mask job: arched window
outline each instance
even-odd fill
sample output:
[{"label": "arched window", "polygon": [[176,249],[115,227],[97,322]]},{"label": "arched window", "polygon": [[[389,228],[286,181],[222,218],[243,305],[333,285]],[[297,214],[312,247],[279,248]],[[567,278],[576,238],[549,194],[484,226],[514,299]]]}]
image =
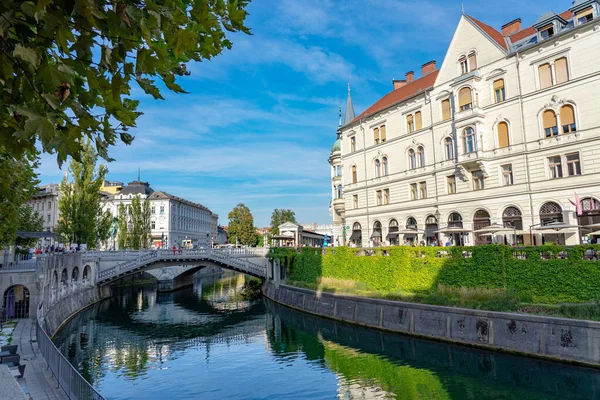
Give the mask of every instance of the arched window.
[{"label": "arched window", "polygon": [[361,231],[361,224],[357,222],[353,224],[353,226],[352,230],[355,231]]},{"label": "arched window", "polygon": [[412,114],[411,114],[406,117],[407,123],[407,133],[411,133],[414,132],[415,128],[414,123],[414,118]]},{"label": "arched window", "polygon": [[417,168],[416,155],[414,149],[410,149],[408,153],[409,169],[413,169]]},{"label": "arched window", "polygon": [[563,222],[562,207],[558,204],[554,202],[547,202],[542,205],[540,209],[540,220],[542,225],[546,225],[552,222]]},{"label": "arched window", "polygon": [[352,182],[353,184],[357,183],[357,169],[355,165],[351,167]]},{"label": "arched window", "polygon": [[388,159],[387,157],[383,157],[382,160],[382,168],[383,176],[387,176],[389,174]]},{"label": "arched window", "polygon": [[577,128],[576,129],[575,115],[573,106],[569,105],[563,105],[560,110],[560,119],[564,134],[576,132]]},{"label": "arched window", "polygon": [[454,145],[453,140],[451,137],[447,137],[444,141],[445,152],[446,160],[450,160],[454,159]]},{"label": "arched window", "polygon": [[399,226],[399,225],[396,219],[391,219],[389,225],[389,229],[391,230],[395,228],[397,230]]},{"label": "arched window", "polygon": [[545,110],[542,117],[543,121],[544,132],[546,137],[549,137],[558,135],[558,130],[556,114],[553,110]]},{"label": "arched window", "polygon": [[510,144],[509,136],[508,125],[506,122],[502,121],[502,122],[498,123],[497,127],[498,141],[498,147],[501,148],[508,147]]},{"label": "arched window", "polygon": [[381,176],[381,163],[379,159],[375,160],[375,175],[377,178]]},{"label": "arched window", "polygon": [[473,70],[477,69],[477,61],[476,54],[475,52],[471,52],[468,57],[469,69],[469,71],[473,71]]},{"label": "arched window", "polygon": [[460,69],[461,74],[465,74],[470,71],[468,69],[467,58],[464,56],[462,56],[458,61]]},{"label": "arched window", "polygon": [[448,218],[448,227],[458,227],[462,228],[462,216],[458,213],[451,213]]},{"label": "arched window", "polygon": [[71,281],[73,282],[77,282],[79,279],[79,270],[77,266],[72,270],[72,274]]},{"label": "arched window", "polygon": [[464,152],[465,154],[474,152],[477,150],[476,145],[476,138],[474,129],[470,127],[467,127],[463,132],[463,146]]},{"label": "arched window", "polygon": [[371,237],[374,246],[379,246],[381,245],[382,237],[382,226],[380,222],[379,221],[375,221],[373,227],[373,231]]},{"label": "arched window", "polygon": [[415,129],[418,130],[422,129],[422,115],[420,111],[419,111],[415,113]]},{"label": "arched window", "polygon": [[417,230],[417,228],[418,228],[416,219],[413,217],[409,217],[407,220],[406,224],[406,228],[409,229]]},{"label": "arched window", "polygon": [[425,165],[425,155],[423,146],[419,146],[417,149],[417,163],[418,167],[424,167]]},{"label": "arched window", "polygon": [[[474,215],[473,226],[473,230],[476,231],[487,227],[491,225],[489,213],[485,210],[477,210]],[[489,244],[491,241],[491,237],[477,234],[475,236],[475,244],[478,245]]]},{"label": "arched window", "polygon": [[444,100],[443,100],[441,104],[442,106],[442,120],[449,120],[451,117],[451,113],[450,100],[448,99]]},{"label": "arched window", "polygon": [[465,87],[459,90],[459,107],[460,111],[463,111],[471,109],[473,101],[472,100],[472,93],[471,88],[467,87]]},{"label": "arched window", "polygon": [[493,85],[495,102],[499,103],[505,100],[505,92],[504,81],[503,79],[499,79],[495,81],[494,81]]},{"label": "arched window", "polygon": [[507,207],[503,213],[503,225],[508,228],[513,228],[517,230],[523,230],[522,219],[522,215],[520,210],[515,207]]}]

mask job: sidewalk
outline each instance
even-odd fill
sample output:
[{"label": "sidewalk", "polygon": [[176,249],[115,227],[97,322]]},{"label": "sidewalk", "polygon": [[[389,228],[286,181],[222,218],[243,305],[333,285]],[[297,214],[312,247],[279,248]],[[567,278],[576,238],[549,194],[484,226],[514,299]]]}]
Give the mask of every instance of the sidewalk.
[{"label": "sidewalk", "polygon": [[58,387],[56,379],[52,378],[52,373],[48,369],[45,361],[37,346],[36,337],[35,322],[31,319],[20,319],[14,331],[11,344],[18,344],[18,351],[21,356],[21,363],[27,365],[24,374],[24,378],[17,380],[25,392],[31,399],[38,400],[58,400],[67,399],[65,392]]}]

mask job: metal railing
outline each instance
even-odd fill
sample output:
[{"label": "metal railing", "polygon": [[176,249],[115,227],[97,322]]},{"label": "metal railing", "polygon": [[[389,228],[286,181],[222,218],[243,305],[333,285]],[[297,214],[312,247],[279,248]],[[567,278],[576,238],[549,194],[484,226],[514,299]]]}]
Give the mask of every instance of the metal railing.
[{"label": "metal railing", "polygon": [[104,397],[94,389],[92,385],[86,380],[80,374],[54,344],[39,322],[43,319],[42,312],[43,302],[37,310],[36,331],[37,345],[54,377],[57,381],[59,387],[63,389],[69,399],[84,400],[104,400]]}]

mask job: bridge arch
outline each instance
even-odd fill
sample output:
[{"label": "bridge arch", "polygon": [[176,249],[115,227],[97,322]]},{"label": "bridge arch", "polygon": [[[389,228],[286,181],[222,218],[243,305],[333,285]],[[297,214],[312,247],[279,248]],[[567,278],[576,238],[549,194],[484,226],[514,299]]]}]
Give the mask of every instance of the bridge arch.
[{"label": "bridge arch", "polygon": [[3,307],[5,310],[5,319],[13,319],[29,318],[30,298],[30,293],[27,287],[23,285],[12,285],[4,292],[3,301]]},{"label": "bridge arch", "polygon": [[79,280],[79,268],[76,266],[75,266],[72,271],[71,276],[71,282],[74,283],[78,282]]}]

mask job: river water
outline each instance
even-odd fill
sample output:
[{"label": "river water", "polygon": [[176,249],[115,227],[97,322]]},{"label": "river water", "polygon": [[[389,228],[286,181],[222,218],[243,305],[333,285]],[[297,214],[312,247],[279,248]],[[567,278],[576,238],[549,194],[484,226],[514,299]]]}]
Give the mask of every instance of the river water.
[{"label": "river water", "polygon": [[263,299],[250,302],[239,296],[245,277],[236,273],[219,276],[198,278],[192,288],[169,294],[158,294],[154,287],[129,287],[121,289],[119,294],[79,314],[57,334],[55,341],[74,366],[108,399],[450,399],[519,399],[600,399],[600,371],[473,349],[346,325],[298,312]]}]

